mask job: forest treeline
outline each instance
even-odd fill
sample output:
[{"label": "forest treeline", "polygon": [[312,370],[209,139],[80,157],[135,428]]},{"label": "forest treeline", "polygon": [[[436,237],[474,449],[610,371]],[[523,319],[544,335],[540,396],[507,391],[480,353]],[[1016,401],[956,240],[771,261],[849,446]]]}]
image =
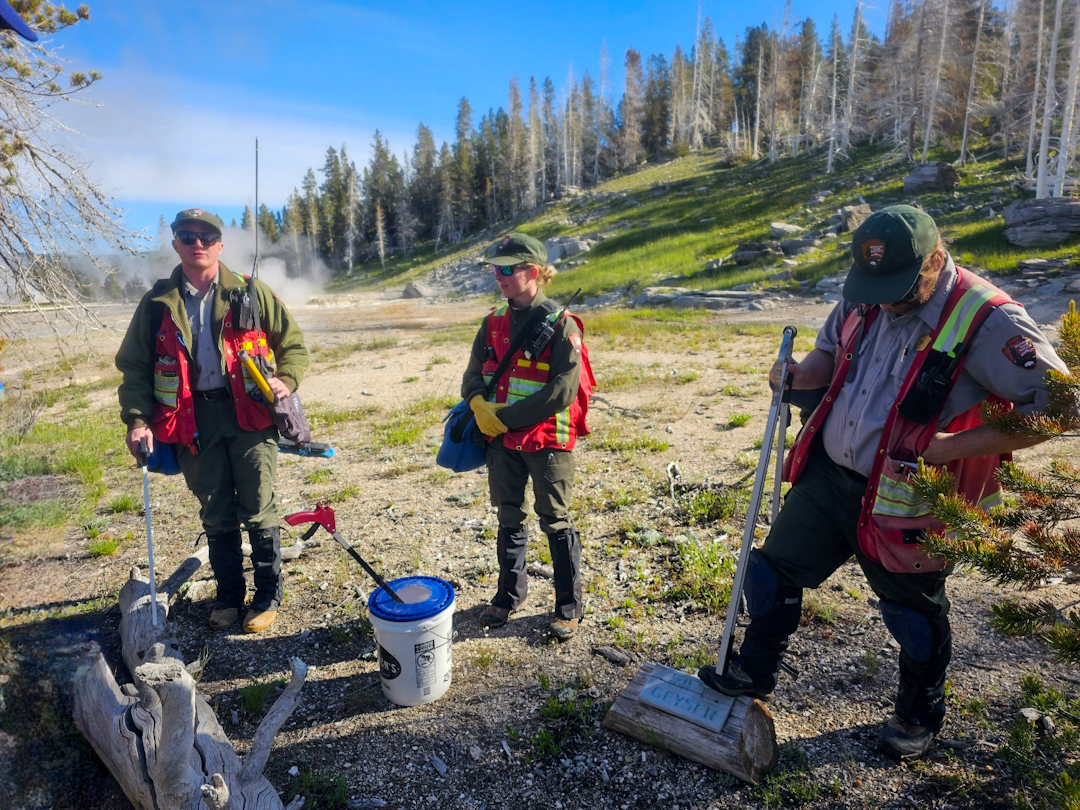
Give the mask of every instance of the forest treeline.
[{"label": "forest treeline", "polygon": [[246,209],[241,225],[249,229],[256,218],[279,254],[318,255],[336,274],[353,273],[362,263],[412,252],[419,242],[456,243],[477,230],[505,223],[572,188],[587,187],[637,165],[705,148],[720,148],[738,162],[816,153],[824,156],[827,173],[857,143],[883,143],[920,162],[944,139],[962,163],[974,158],[972,146],[1024,160],[1026,175],[1050,186],[1041,196],[1062,194],[1068,160],[1076,152],[1074,119],[1080,37],[1074,35],[1080,3],[1060,0],[1008,0],[1007,6],[985,0],[893,0],[880,38],[866,27],[860,4],[847,22],[834,15],[825,31],[812,19],[749,27],[730,51],[707,18],[700,23],[691,47],[644,58],[635,48],[625,52],[620,86],[613,87],[609,58],[602,51],[598,75],[569,73],[559,81],[510,78],[506,106],[477,113],[465,96],[458,103],[453,142],[437,144],[429,127],[419,123],[412,151],[396,156],[376,130],[368,164],[359,169],[344,146],[328,148],[322,168],[309,170],[280,211]]}]

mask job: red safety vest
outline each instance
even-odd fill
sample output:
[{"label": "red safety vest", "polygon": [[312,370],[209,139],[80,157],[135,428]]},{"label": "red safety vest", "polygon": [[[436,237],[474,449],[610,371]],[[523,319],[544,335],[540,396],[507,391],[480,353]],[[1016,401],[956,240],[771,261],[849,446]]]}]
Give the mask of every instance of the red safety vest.
[{"label": "red safety vest", "polygon": [[[168,307],[164,307],[161,325],[155,335],[154,404],[150,426],[157,441],[183,444],[195,453],[195,442],[198,434],[194,416],[190,374],[191,362],[189,351]],[[254,330],[242,332],[233,328],[234,308],[230,306],[222,326],[222,337],[226,376],[231,390],[240,428],[251,431],[262,430],[274,425],[273,417],[267,406],[252,399],[251,394],[257,387],[237,356],[237,352],[244,348],[252,357],[259,355],[273,365],[273,356],[263,332]]]},{"label": "red safety vest", "polygon": [[[581,332],[582,369],[577,395],[567,408],[536,425],[524,429],[510,430],[502,436],[504,446],[520,451],[531,452],[547,449],[573,450],[577,435],[586,435],[590,432],[586,424],[589,399],[595,382],[583,340],[584,327],[580,319],[571,313],[566,313],[567,317],[573,318]],[[540,390],[549,380],[552,347],[550,341],[537,358],[529,360],[519,351],[489,397],[489,401],[514,403]],[[490,313],[486,320],[487,345],[493,347],[495,358],[484,361],[483,372],[485,383],[489,383],[510,343],[510,317],[509,306],[505,304]],[[557,318],[559,313],[553,313],[550,318]]]},{"label": "red safety vest", "polygon": [[[918,540],[926,529],[940,529],[943,525],[929,514],[929,504],[915,493],[909,479],[916,468],[910,464],[920,457],[939,428],[940,409],[923,425],[900,416],[899,407],[917,379],[932,348],[955,357],[955,349],[971,340],[991,309],[1012,301],[1004,292],[958,266],[958,279],[926,346],[916,354],[886,421],[862,503],[857,534],[860,550],[891,572],[916,573],[943,570],[946,561],[926,554]],[[838,391],[842,388],[862,336],[881,310],[874,305],[861,314],[857,308],[846,318],[836,350],[834,373],[825,396],[804,425],[784,464],[784,479],[794,484],[800,477]],[[943,465],[955,478],[958,492],[973,504],[987,509],[1002,502],[1001,487],[993,477],[996,470],[1011,454],[958,459]],[[981,402],[951,420],[944,430],[953,434],[981,425]],[[966,361],[966,354],[961,356],[951,379],[955,384]],[[987,399],[1011,408],[1010,404],[992,395]]]}]

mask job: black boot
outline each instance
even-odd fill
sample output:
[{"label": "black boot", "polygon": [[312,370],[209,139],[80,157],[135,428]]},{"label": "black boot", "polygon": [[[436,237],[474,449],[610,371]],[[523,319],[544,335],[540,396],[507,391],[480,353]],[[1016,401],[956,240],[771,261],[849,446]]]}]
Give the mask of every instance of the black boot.
[{"label": "black boot", "polygon": [[283,595],[281,568],[280,529],[276,526],[269,528],[248,530],[252,550],[251,556],[254,572],[253,576],[255,591],[251,606],[254,611],[276,611],[280,605]]},{"label": "black boot", "polygon": [[528,532],[525,526],[517,527],[500,527],[497,540],[497,551],[499,567],[499,576],[497,592],[492,601],[492,605],[511,612],[521,607],[526,602],[528,591],[528,583],[526,567]]},{"label": "black boot", "polygon": [[246,588],[243,567],[242,537],[239,527],[225,532],[207,533],[209,560],[217,585],[217,593],[215,609],[239,609],[243,607],[246,596]]}]

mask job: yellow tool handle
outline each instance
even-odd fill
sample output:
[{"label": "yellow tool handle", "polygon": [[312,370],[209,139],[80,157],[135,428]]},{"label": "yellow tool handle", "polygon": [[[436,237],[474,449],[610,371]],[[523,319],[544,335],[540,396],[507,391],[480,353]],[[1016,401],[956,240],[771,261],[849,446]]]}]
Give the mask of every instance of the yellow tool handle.
[{"label": "yellow tool handle", "polygon": [[255,383],[266,399],[269,404],[273,404],[276,398],[269,386],[264,376],[254,361],[246,351],[242,349],[238,351],[238,357],[247,369]]}]

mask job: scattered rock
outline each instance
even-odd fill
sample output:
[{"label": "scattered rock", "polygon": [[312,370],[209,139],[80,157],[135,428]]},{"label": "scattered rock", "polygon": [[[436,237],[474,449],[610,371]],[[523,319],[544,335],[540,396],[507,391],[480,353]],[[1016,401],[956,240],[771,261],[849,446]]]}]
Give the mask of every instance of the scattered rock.
[{"label": "scattered rock", "polygon": [[779,222],[773,222],[770,226],[770,238],[776,240],[785,239],[793,237],[804,232],[806,230],[799,226],[787,223]]},{"label": "scattered rock", "polygon": [[843,231],[854,231],[869,217],[872,212],[871,208],[869,204],[862,204],[851,206],[845,206],[840,209],[839,216]]},{"label": "scattered rock", "polygon": [[763,257],[774,256],[782,256],[783,252],[778,242],[773,241],[765,243],[746,243],[738,246],[734,252],[732,257],[736,264],[748,264]]}]

